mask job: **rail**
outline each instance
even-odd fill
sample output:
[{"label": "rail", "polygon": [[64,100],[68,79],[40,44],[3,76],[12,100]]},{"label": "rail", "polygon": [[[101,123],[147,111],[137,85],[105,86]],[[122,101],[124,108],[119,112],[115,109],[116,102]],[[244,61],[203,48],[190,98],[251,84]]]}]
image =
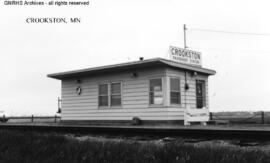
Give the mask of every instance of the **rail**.
[{"label": "rail", "polygon": [[270,141],[270,128],[266,129],[262,128],[224,127],[204,127],[200,126],[194,127],[186,127],[182,126],[174,127],[168,127],[138,126],[92,126],[78,125],[52,124],[18,124],[2,123],[0,125],[0,129],[16,130],[44,132],[55,132],[59,133],[68,134],[72,133],[80,135],[87,135],[91,134],[95,135],[99,135],[128,136],[148,136],[167,137],[176,136],[194,138],[217,139],[243,139],[254,140],[258,141],[265,140]]}]

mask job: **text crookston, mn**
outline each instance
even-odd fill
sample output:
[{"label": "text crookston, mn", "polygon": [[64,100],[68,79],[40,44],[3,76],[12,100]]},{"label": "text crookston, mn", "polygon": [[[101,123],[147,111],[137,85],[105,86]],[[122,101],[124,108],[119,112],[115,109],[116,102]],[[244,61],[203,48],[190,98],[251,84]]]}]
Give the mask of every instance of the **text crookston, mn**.
[{"label": "text crookston, mn", "polygon": [[66,24],[70,22],[73,23],[79,23],[81,22],[81,18],[72,18],[68,19],[64,18],[56,18],[50,17],[52,18],[26,18],[26,23],[30,24],[34,24],[34,23],[38,24],[49,23],[47,24],[56,23],[66,23]]}]

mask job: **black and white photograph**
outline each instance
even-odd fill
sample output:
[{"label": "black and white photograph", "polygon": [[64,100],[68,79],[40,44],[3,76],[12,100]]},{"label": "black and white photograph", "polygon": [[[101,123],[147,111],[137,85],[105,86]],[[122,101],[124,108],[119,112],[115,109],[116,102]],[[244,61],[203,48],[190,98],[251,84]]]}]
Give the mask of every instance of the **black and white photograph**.
[{"label": "black and white photograph", "polygon": [[270,59],[270,41],[269,2],[265,0],[258,1],[252,0],[200,0],[113,0],[0,0],[0,83],[1,87],[0,100],[0,163],[146,163],[270,163],[270,73],[269,69]]}]

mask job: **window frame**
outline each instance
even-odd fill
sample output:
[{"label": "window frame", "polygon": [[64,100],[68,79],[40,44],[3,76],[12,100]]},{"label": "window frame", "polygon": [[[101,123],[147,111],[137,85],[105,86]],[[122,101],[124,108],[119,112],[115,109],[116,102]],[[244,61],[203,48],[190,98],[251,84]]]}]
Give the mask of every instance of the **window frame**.
[{"label": "window frame", "polygon": [[[206,80],[200,79],[196,79],[195,84],[195,88],[196,90],[195,91],[196,95],[195,93],[196,97],[196,108],[199,109],[204,109],[202,108],[206,107]],[[202,88],[202,97],[201,95],[202,99],[202,107],[198,107],[198,103],[197,88],[197,83],[199,82],[203,83]]]},{"label": "window frame", "polygon": [[[122,95],[123,94],[122,92],[122,87],[123,89],[122,84],[124,82],[120,81],[105,81],[107,82],[102,82],[98,83],[98,109],[121,109],[122,107],[122,97],[123,99]],[[111,85],[116,83],[119,83],[120,85],[120,96],[121,104],[119,105],[113,105],[112,107],[111,102],[111,95],[112,97],[111,89]],[[101,85],[107,85],[108,87],[108,105],[106,106],[100,106],[99,103],[99,86]]]},{"label": "window frame", "polygon": [[[181,94],[181,78],[179,77],[169,77],[169,84],[170,82],[169,87],[169,91],[168,89],[169,93],[169,102],[171,106],[181,106],[182,102],[181,99],[182,101]],[[179,81],[179,91],[175,91],[175,90],[172,91],[171,86],[171,79],[178,79]],[[179,103],[172,103],[171,98],[171,92],[180,92],[179,93]]]},{"label": "window frame", "polygon": [[[117,107],[121,107],[122,105],[122,82],[120,81],[113,81],[115,82],[110,82],[109,86],[110,84],[110,92],[109,96],[110,100],[109,103],[110,105],[108,105],[112,108]],[[111,104],[112,90],[111,92],[112,88],[111,90],[112,86],[111,88],[112,84],[116,84],[119,83],[120,85],[120,105],[112,105]],[[119,95],[118,93],[117,95]]]},{"label": "window frame", "polygon": [[[98,86],[98,107],[100,107],[105,108],[110,106],[110,102],[109,99],[110,101],[109,90],[109,83],[99,83]],[[101,96],[107,96],[108,100],[107,98],[108,102],[108,105],[100,105],[100,99],[99,101],[100,97]],[[99,94],[100,92],[100,86],[103,85],[107,85],[107,95],[103,94],[105,95],[101,95]]]},{"label": "window frame", "polygon": [[[148,101],[149,107],[157,107],[164,106],[165,101],[164,90],[164,83],[163,79],[164,81],[163,77],[152,77],[154,78],[149,78],[148,81]],[[161,88],[162,100],[162,104],[151,104],[150,101],[151,96],[150,95],[151,91],[150,88],[151,84],[151,80],[155,80],[156,79],[160,79],[161,81]]]}]

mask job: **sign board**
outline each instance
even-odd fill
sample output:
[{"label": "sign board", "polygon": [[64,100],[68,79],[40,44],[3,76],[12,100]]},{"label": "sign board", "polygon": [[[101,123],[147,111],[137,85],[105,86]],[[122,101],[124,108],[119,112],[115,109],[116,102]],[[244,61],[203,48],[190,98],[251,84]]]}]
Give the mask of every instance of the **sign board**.
[{"label": "sign board", "polygon": [[187,106],[184,113],[184,124],[186,125],[190,125],[190,122],[202,122],[206,123],[205,122],[209,121],[209,110],[206,108],[205,107],[200,109],[195,109],[197,108],[192,109],[188,104]]},{"label": "sign board", "polygon": [[189,50],[181,48],[170,46],[169,52],[170,54],[170,59],[174,61],[182,63],[189,64],[197,66],[201,66],[201,53],[196,51]]}]

